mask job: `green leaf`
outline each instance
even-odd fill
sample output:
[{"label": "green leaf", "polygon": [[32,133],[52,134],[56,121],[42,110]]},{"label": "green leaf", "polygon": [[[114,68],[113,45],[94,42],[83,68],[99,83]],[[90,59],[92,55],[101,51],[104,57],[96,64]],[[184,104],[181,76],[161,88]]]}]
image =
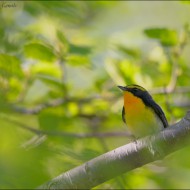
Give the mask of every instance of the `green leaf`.
[{"label": "green leaf", "polygon": [[119,45],[118,48],[119,51],[125,54],[126,54],[131,57],[138,58],[140,55],[140,51],[137,49],[125,47],[121,45]]},{"label": "green leaf", "polygon": [[171,31],[166,31],[161,37],[161,44],[165,46],[173,46],[177,44],[178,43],[178,39],[177,32],[174,30],[169,30]]},{"label": "green leaf", "polygon": [[91,48],[87,46],[82,46],[71,44],[70,45],[70,51],[68,51],[72,54],[87,55],[91,52]]},{"label": "green leaf", "polygon": [[149,38],[160,39],[162,34],[166,31],[168,30],[164,28],[153,28],[151,29],[145,29],[144,32]]},{"label": "green leaf", "polygon": [[60,41],[62,45],[61,46],[61,50],[65,53],[67,53],[69,50],[69,43],[65,36],[64,36],[63,32],[62,32],[58,30],[56,34],[58,39],[59,39],[59,43]]},{"label": "green leaf", "polygon": [[88,65],[90,64],[90,62],[89,58],[85,56],[75,55],[71,55],[69,56],[68,56],[66,60],[68,64],[75,66]]},{"label": "green leaf", "polygon": [[47,64],[43,62],[39,62],[38,64],[35,64],[31,66],[31,72],[34,74],[43,74],[52,76],[60,78],[58,77],[61,77],[62,73],[62,71],[60,70],[58,65],[54,64]]},{"label": "green leaf", "polygon": [[14,56],[12,56],[5,54],[0,54],[0,75],[4,78],[10,79],[8,78],[15,76],[13,77],[17,77],[19,78],[23,75],[20,62],[19,59]]},{"label": "green leaf", "polygon": [[54,52],[53,54],[53,49],[50,48],[44,45],[37,43],[30,43],[32,44],[28,44],[24,46],[24,52],[27,57],[32,58],[43,61],[51,62],[51,61],[55,60],[55,57],[56,59]]},{"label": "green leaf", "polygon": [[148,29],[144,30],[144,32],[149,38],[158,39],[163,46],[173,46],[177,44],[178,42],[178,35],[176,31],[177,30],[172,30],[165,28],[151,28],[153,29]]},{"label": "green leaf", "polygon": [[49,86],[50,86],[50,85],[55,87],[61,90],[63,90],[64,85],[63,84],[60,79],[54,77],[49,75],[43,74],[37,74],[36,76],[45,83]]}]

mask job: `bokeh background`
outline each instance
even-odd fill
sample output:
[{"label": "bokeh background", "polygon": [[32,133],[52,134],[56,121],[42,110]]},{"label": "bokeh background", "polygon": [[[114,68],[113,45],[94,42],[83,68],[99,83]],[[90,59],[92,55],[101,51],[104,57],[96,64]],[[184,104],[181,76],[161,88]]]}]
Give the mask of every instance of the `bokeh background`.
[{"label": "bokeh background", "polygon": [[[121,113],[123,101],[122,94],[116,85],[139,84],[146,88],[163,109],[170,124],[175,123],[183,117],[190,106],[190,85],[189,81],[190,75],[190,43],[189,39],[190,29],[190,6],[189,2],[181,1],[63,1],[5,1],[0,3],[0,100],[0,121],[1,125],[0,140],[0,188],[34,188],[68,170],[80,165],[89,160],[110,150],[130,142],[129,132],[121,119]],[[133,189],[158,188],[174,189],[190,188],[190,146],[168,156],[163,160],[145,166],[99,185],[96,189]]]}]

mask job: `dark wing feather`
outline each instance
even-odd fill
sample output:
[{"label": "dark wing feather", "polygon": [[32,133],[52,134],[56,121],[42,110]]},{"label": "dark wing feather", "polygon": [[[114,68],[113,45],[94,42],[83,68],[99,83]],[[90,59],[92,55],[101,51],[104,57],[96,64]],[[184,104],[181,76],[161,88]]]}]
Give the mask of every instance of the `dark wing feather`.
[{"label": "dark wing feather", "polygon": [[161,121],[164,127],[164,128],[168,127],[168,122],[163,111],[162,111],[161,107],[157,104],[156,103],[152,98],[152,96],[147,92],[145,93],[143,93],[143,101],[145,104],[147,106],[153,110],[156,115]]},{"label": "dark wing feather", "polygon": [[122,114],[122,119],[124,123],[126,123],[125,116],[125,109],[123,105]]},{"label": "dark wing feather", "polygon": [[166,118],[164,113],[159,105],[155,103],[153,99],[152,100],[151,102],[150,100],[150,106],[153,110],[158,118],[160,119],[163,124],[164,128],[168,127],[168,122]]}]

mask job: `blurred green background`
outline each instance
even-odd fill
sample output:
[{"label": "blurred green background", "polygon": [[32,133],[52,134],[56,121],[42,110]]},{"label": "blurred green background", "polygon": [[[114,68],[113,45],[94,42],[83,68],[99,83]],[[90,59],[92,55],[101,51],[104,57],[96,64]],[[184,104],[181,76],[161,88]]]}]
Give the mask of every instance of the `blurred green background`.
[{"label": "blurred green background", "polygon": [[[190,6],[189,2],[167,1],[40,1],[12,1],[8,2],[0,2],[0,89],[0,119],[1,125],[0,142],[0,188],[34,188],[64,172],[110,150],[130,142],[127,129],[121,119],[121,113],[123,101],[122,94],[116,85],[138,84],[148,89],[155,99],[165,112],[170,124],[179,120],[190,107],[190,66],[189,62],[190,54],[189,31]],[[97,189],[145,188],[170,189],[190,188],[190,147],[186,147],[164,159],[135,170],[98,186]]]}]

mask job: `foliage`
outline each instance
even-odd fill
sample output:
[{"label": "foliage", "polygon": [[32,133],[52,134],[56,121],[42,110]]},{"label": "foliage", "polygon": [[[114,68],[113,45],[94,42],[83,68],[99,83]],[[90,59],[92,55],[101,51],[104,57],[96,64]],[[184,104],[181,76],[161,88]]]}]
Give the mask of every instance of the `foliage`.
[{"label": "foliage", "polygon": [[[0,188],[34,188],[56,176],[97,156],[131,141],[126,127],[121,121],[122,95],[117,85],[136,83],[148,89],[153,95],[155,99],[162,107],[170,123],[175,122],[182,117],[190,106],[189,63],[189,23],[186,19],[189,15],[189,4],[177,2],[158,2],[76,1],[21,1],[17,2],[1,2],[0,21],[1,19],[0,35],[4,36],[0,40],[0,110],[1,132],[0,137],[1,141],[0,148]],[[160,161],[146,166],[107,182],[96,188],[189,188],[190,167],[188,160],[190,149],[186,148]],[[10,4],[16,3],[16,7],[5,7],[5,3]]]}]

